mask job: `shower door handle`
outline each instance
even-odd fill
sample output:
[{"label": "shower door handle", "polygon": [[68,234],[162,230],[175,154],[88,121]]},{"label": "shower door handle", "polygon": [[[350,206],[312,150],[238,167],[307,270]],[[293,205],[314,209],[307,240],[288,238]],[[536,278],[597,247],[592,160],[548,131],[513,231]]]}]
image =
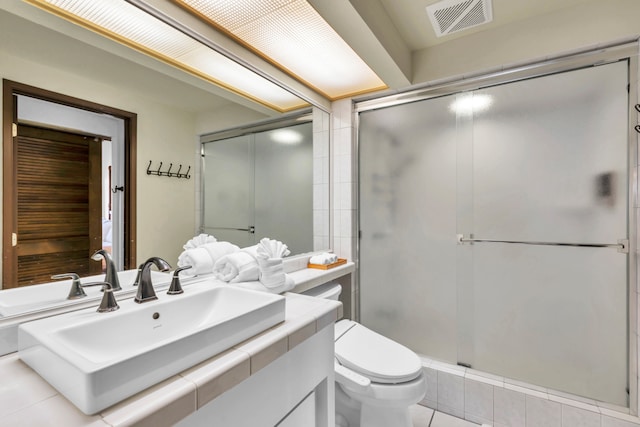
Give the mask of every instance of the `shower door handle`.
[{"label": "shower door handle", "polygon": [[463,234],[457,234],[456,236],[458,244],[471,243],[495,243],[518,244],[532,245],[553,246],[578,247],[603,248],[616,248],[621,253],[629,253],[629,239],[620,239],[615,243],[610,244],[596,243],[578,243],[556,242],[528,241],[501,240],[487,239],[475,239],[472,234],[466,239]]},{"label": "shower door handle", "polygon": [[203,227],[203,229],[226,230],[239,231],[245,231],[249,233],[250,234],[255,234],[255,226],[248,226],[247,228],[243,228],[223,227]]}]

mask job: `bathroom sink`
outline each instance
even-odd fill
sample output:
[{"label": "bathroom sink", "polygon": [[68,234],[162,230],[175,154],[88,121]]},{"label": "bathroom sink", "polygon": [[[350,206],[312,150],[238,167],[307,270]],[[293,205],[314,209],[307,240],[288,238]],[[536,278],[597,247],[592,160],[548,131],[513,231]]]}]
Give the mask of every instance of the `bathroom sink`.
[{"label": "bathroom sink", "polygon": [[19,357],[86,414],[93,414],[219,353],[279,323],[284,320],[285,298],[279,295],[237,288],[214,280],[190,285],[183,294],[173,296],[159,291],[157,300],[137,305],[132,299],[120,302],[120,309],[114,312],[100,313],[91,308],[21,324],[18,333]]},{"label": "bathroom sink", "polygon": [[[99,300],[102,294],[99,287],[93,287],[83,288],[88,297],[71,300],[67,299],[72,281],[70,279],[54,281],[47,283],[4,290],[0,295],[0,316],[4,317],[43,309],[84,303],[91,300]],[[137,274],[137,269],[118,272],[119,281],[123,290],[116,292],[118,296],[135,292],[137,288],[132,286]],[[171,274],[156,271],[152,271],[152,280],[159,285],[164,284],[168,286],[171,280]],[[80,278],[82,283],[104,281],[105,274]]]}]

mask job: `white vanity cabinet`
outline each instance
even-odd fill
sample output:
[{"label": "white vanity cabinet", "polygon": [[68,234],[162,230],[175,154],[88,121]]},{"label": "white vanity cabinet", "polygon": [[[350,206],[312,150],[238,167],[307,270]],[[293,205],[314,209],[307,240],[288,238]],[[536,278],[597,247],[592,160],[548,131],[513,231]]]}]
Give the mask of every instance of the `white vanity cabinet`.
[{"label": "white vanity cabinet", "polygon": [[289,413],[276,427],[284,427],[317,426],[316,417],[316,409],[315,400],[316,396],[315,392],[312,392]]},{"label": "white vanity cabinet", "polygon": [[333,325],[329,325],[296,347],[244,381],[207,404],[176,425],[182,427],[218,426],[241,427],[269,427],[273,426],[322,427],[335,425],[333,345]]},{"label": "white vanity cabinet", "polygon": [[[348,290],[347,295],[351,299],[351,278],[354,268],[353,262],[336,271],[297,271],[291,273],[297,285],[293,292],[286,294],[285,321],[255,336],[212,358],[167,379],[92,416],[85,415],[29,367],[14,353],[0,357],[0,376],[3,380],[3,386],[0,390],[0,427],[21,425],[60,426],[122,427],[126,426],[151,427],[175,426],[258,427],[331,427],[335,426],[334,385],[334,322],[343,316],[343,306],[340,302],[314,298],[296,293],[329,281],[337,280]],[[351,311],[351,303],[344,310]]]}]

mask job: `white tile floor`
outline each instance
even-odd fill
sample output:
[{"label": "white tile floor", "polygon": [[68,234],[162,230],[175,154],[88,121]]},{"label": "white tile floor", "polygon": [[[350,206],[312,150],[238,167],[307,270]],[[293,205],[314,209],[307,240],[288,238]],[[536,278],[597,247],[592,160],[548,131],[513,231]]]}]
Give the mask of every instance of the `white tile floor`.
[{"label": "white tile floor", "polygon": [[424,406],[419,405],[415,405],[410,408],[414,427],[478,427],[478,424],[472,423],[468,421],[454,417],[444,413],[438,412]]}]

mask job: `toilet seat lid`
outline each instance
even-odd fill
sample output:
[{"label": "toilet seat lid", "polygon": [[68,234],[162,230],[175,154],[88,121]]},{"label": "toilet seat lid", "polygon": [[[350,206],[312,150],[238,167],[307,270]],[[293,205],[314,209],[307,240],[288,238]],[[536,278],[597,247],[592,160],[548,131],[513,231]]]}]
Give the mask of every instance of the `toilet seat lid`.
[{"label": "toilet seat lid", "polygon": [[[335,354],[340,364],[368,378],[373,382],[390,384],[411,381],[420,374],[422,367],[420,359],[415,353],[406,347],[383,336],[355,322],[349,321],[343,321],[336,323],[336,331],[340,329],[341,335],[337,336],[335,343]],[[350,322],[347,326],[344,322]]]}]

